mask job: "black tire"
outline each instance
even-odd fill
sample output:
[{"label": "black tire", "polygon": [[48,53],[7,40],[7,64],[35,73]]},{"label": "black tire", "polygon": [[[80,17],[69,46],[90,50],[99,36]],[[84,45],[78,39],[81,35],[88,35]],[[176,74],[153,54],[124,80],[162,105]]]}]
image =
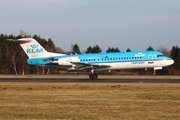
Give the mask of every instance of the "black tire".
[{"label": "black tire", "polygon": [[94,78],[97,79],[98,78],[98,74],[94,74]]},{"label": "black tire", "polygon": [[89,78],[92,79],[97,79],[98,77],[98,75],[96,74],[89,74]]}]

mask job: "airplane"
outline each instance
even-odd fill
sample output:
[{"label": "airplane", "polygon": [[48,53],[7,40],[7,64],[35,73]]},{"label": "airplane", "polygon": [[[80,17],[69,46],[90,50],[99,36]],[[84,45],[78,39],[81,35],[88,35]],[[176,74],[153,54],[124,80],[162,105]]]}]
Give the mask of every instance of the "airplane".
[{"label": "airplane", "polygon": [[154,68],[154,71],[162,69],[162,67],[168,66],[173,64],[174,60],[166,56],[162,53],[158,51],[146,51],[126,52],[102,53],[88,54],[72,54],[74,55],[63,54],[48,52],[34,39],[32,38],[23,38],[15,40],[9,39],[11,41],[18,42],[28,57],[27,62],[30,65],[41,66],[55,68],[63,70],[72,71],[88,71],[90,72],[89,77],[91,79],[97,79],[98,77],[97,71],[108,70],[112,70],[131,69],[145,68],[144,69],[150,68]]}]

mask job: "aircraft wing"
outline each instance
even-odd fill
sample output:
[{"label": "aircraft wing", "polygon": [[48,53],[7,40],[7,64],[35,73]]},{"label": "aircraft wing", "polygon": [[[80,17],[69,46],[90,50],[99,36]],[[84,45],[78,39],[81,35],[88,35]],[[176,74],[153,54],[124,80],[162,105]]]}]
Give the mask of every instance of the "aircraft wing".
[{"label": "aircraft wing", "polygon": [[70,62],[76,65],[76,69],[78,69],[80,71],[92,68],[95,69],[101,69],[110,67],[110,65],[106,65],[99,63],[89,63],[91,64],[87,63],[74,62]]}]

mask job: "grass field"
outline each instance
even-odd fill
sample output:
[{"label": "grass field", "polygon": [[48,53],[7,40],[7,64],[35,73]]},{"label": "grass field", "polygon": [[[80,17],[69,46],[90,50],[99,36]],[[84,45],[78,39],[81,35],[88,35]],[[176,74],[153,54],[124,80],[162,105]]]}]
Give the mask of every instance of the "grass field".
[{"label": "grass field", "polygon": [[25,83],[27,82],[19,83],[12,83],[0,82],[0,119],[18,119],[22,120],[33,119],[61,119],[80,120],[84,119],[91,120],[144,120],[176,120],[180,119],[180,84],[158,83]]}]

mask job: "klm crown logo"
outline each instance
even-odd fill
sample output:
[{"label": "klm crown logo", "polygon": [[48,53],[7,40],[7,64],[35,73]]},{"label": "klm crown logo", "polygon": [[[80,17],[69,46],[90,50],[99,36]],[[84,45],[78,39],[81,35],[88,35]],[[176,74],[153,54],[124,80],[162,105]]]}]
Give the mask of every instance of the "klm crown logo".
[{"label": "klm crown logo", "polygon": [[38,48],[39,45],[38,44],[34,44],[32,45],[31,46],[32,49]]},{"label": "klm crown logo", "polygon": [[40,46],[37,44],[33,44],[29,46],[31,46],[31,49],[26,49],[26,53],[43,53],[43,48],[37,48]]},{"label": "klm crown logo", "polygon": [[135,57],[142,57],[146,55],[140,52],[136,54],[135,53]]}]

